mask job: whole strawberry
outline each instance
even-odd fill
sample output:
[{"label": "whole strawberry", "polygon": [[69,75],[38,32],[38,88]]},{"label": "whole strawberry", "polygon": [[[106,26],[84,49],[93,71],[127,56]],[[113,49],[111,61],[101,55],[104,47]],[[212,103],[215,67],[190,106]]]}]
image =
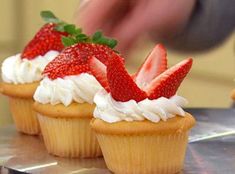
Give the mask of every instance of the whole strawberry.
[{"label": "whole strawberry", "polygon": [[116,46],[117,42],[116,40],[105,37],[103,35],[100,31],[94,33],[92,37],[88,36],[83,33],[81,29],[77,29],[74,25],[68,25],[63,28],[69,33],[69,37],[62,37],[62,41],[66,48],[52,61],[45,67],[43,74],[47,76],[51,79],[62,78],[69,75],[77,75],[81,73],[90,73],[90,68],[88,64],[88,60],[93,56],[94,56],[100,61],[104,64],[107,65],[108,60],[115,50],[111,49]]},{"label": "whole strawberry", "polygon": [[22,53],[21,56],[23,58],[29,59],[29,60],[34,58],[39,55],[43,56],[45,54],[49,51],[52,50],[59,51],[59,52],[63,50],[64,46],[61,41],[62,36],[67,36],[68,34],[64,32],[60,32],[55,30],[56,24],[52,23],[47,23],[41,28],[31,41],[27,44]]},{"label": "whole strawberry", "polygon": [[51,50],[59,51],[59,52],[63,50],[64,49],[64,45],[62,43],[62,37],[64,36],[68,36],[67,32],[57,30],[60,26],[65,25],[65,23],[61,21],[51,12],[47,11],[42,11],[41,14],[42,18],[44,18],[48,23],[45,24],[36,34],[33,38],[25,47],[21,55],[22,58],[30,59],[34,59],[36,57],[40,55],[42,56]]},{"label": "whole strawberry", "polygon": [[102,62],[102,63],[107,64],[107,61],[109,57],[113,52],[113,50],[109,47],[105,45],[96,44],[92,43],[77,43],[77,44],[67,47],[52,61],[45,67],[43,74],[48,76],[51,79],[62,78],[69,75],[77,75],[81,73],[90,73],[90,68],[88,64],[88,61],[89,57],[94,56]]}]

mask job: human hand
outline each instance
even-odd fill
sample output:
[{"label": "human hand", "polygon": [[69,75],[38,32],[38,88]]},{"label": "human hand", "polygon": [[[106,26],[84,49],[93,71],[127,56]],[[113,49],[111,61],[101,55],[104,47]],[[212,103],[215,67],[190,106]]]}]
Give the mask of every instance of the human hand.
[{"label": "human hand", "polygon": [[118,46],[118,50],[123,51],[127,51],[140,36],[150,32],[154,32],[156,37],[160,40],[164,39],[168,39],[172,37],[183,29],[187,23],[193,10],[195,0],[127,0],[88,0],[80,9],[77,14],[76,23],[80,25],[89,35],[99,29],[103,30],[106,35],[116,38],[119,42]]}]

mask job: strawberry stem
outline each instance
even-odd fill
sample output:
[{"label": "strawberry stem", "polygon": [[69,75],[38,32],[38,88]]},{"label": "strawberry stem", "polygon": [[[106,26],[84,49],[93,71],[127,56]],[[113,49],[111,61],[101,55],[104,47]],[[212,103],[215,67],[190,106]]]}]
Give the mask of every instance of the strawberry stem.
[{"label": "strawberry stem", "polygon": [[95,32],[91,37],[81,32],[83,31],[80,28],[76,29],[75,24],[72,28],[72,26],[69,27],[69,31],[67,26],[64,27],[66,33],[67,31],[70,35],[68,37],[64,37],[63,36],[62,41],[65,47],[66,46],[70,46],[74,44],[83,42],[84,43],[93,43],[98,44],[105,45],[113,49],[117,44],[117,41],[114,39],[103,36],[103,33],[100,31]]},{"label": "strawberry stem", "polygon": [[45,21],[48,23],[56,23],[55,30],[62,32],[65,32],[69,34],[67,37],[63,36],[62,38],[62,42],[65,47],[67,47],[73,45],[77,43],[93,43],[98,44],[105,45],[113,49],[117,44],[117,42],[116,40],[111,38],[105,37],[101,31],[96,31],[91,37],[83,33],[81,28],[77,28],[74,24],[69,24],[59,19],[50,11],[42,11],[40,14],[44,21]]},{"label": "strawberry stem", "polygon": [[106,45],[113,49],[117,44],[117,40],[103,36],[103,33],[100,31],[98,31],[94,33],[91,39],[93,43],[102,44]]}]

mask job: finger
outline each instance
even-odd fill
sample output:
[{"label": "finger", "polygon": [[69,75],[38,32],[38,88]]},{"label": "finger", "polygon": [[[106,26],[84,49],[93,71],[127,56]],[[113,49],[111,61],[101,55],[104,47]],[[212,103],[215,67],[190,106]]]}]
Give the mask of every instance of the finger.
[{"label": "finger", "polygon": [[89,34],[93,33],[94,32],[99,28],[101,28],[105,22],[109,22],[108,18],[110,13],[112,13],[112,10],[118,2],[118,0],[92,0],[91,2],[91,0],[81,8],[79,9],[76,20],[76,23],[80,26]]},{"label": "finger", "polygon": [[108,21],[107,23],[107,20],[105,21],[101,27],[101,28],[107,36],[110,36],[113,30],[120,22],[121,21],[126,17],[130,10],[130,4],[131,6],[130,2],[132,1],[128,0],[130,1],[120,1],[120,3],[115,6],[116,7],[112,9],[112,13],[109,14]]},{"label": "finger", "polygon": [[126,18],[121,21],[112,32],[112,36],[116,38],[119,42],[117,49],[123,52],[127,52],[133,45],[138,39],[141,35],[145,34],[145,31],[148,30],[148,19],[147,19],[145,14],[143,14],[143,7],[145,6],[145,2],[142,1],[134,6],[132,12],[127,15]]}]

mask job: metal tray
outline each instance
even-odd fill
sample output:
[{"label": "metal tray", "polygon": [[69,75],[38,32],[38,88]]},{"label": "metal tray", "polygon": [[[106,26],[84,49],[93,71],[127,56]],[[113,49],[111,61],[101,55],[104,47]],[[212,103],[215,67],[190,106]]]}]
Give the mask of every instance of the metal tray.
[{"label": "metal tray", "polygon": [[[195,116],[197,123],[196,127],[191,131],[190,140],[187,151],[184,168],[181,173],[184,174],[235,174],[235,109],[200,109],[186,109]],[[76,173],[89,174],[107,174],[111,173],[106,167],[103,158],[89,159],[71,159],[55,157],[48,154],[45,148],[41,137],[33,136],[29,136],[17,133],[13,125],[9,125],[0,128],[0,173],[5,174],[12,173],[10,174],[20,173],[47,174],[51,173],[60,174],[72,174]]]}]

